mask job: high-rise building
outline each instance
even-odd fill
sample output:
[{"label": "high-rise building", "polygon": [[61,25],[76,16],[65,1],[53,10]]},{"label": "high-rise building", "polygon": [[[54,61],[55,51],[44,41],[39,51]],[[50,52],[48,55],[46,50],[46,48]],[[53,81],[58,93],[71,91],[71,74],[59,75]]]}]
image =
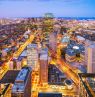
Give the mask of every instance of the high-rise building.
[{"label": "high-rise building", "polygon": [[11,88],[14,83],[17,76],[19,72],[19,70],[8,70],[5,74],[0,80],[1,91],[0,92],[0,97],[11,97]]},{"label": "high-rise building", "polygon": [[88,58],[88,50],[87,52],[88,46],[91,46],[89,45],[93,44],[93,42],[89,40],[86,40],[85,43],[85,64],[87,67],[87,63],[88,64],[86,59]]},{"label": "high-rise building", "polygon": [[16,79],[12,88],[12,90],[11,97],[31,97],[31,77],[32,69],[29,67],[26,67],[22,68],[17,77],[16,78]]},{"label": "high-rise building", "polygon": [[86,48],[86,56],[87,56],[85,60],[87,61],[87,72],[90,73],[95,73],[95,44],[93,44],[89,46]]},{"label": "high-rise building", "polygon": [[35,44],[31,44],[27,46],[27,64],[32,67],[32,70],[37,70],[38,68],[38,54],[37,45]]},{"label": "high-rise building", "polygon": [[49,46],[52,50],[56,51],[57,43],[57,36],[55,32],[51,32],[53,33],[50,33],[49,38]]},{"label": "high-rise building", "polygon": [[48,48],[47,50],[46,48],[42,50],[40,54],[40,82],[43,83],[47,83],[48,81]]},{"label": "high-rise building", "polygon": [[66,75],[59,70],[55,65],[51,64],[49,64],[48,69],[48,83],[58,85],[63,85],[63,81],[66,79]]},{"label": "high-rise building", "polygon": [[95,74],[93,73],[81,73],[77,74],[79,75],[79,97],[95,97]]}]

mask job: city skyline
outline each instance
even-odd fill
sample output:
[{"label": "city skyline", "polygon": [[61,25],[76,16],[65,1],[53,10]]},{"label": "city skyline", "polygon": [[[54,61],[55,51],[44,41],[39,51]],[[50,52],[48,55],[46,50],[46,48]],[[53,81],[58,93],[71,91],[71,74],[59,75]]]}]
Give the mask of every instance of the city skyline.
[{"label": "city skyline", "polygon": [[3,0],[1,1],[0,2],[0,9],[1,15],[0,13],[0,18],[11,17],[40,17],[44,15],[44,13],[53,13],[55,17],[95,17],[95,11],[94,13],[95,5],[95,0],[59,0],[61,1],[57,0],[15,0],[17,1],[9,0]]},{"label": "city skyline", "polygon": [[71,18],[69,21],[69,19],[57,18],[52,18],[46,14],[44,14],[48,17],[43,18],[7,18],[9,19],[4,18],[0,19],[0,76],[0,96],[7,97],[19,97],[17,96],[26,97],[56,97],[58,94],[58,97],[95,97],[95,20],[89,19],[76,20]]}]

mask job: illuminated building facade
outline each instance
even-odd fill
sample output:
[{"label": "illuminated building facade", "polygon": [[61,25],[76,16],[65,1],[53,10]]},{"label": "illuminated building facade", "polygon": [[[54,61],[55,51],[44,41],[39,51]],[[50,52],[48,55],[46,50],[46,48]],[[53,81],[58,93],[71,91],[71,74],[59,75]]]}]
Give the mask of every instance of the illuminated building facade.
[{"label": "illuminated building facade", "polygon": [[52,32],[51,34],[50,32],[49,39],[49,47],[53,49],[52,50],[56,51],[57,41],[57,37],[56,33]]},{"label": "illuminated building facade", "polygon": [[31,66],[32,68],[32,70],[37,70],[38,68],[38,63],[37,65],[38,61],[38,56],[37,45],[35,44],[31,44],[27,46],[27,62],[28,66]]},{"label": "illuminated building facade", "polygon": [[54,85],[54,84],[57,85],[63,85],[63,81],[66,79],[66,75],[59,70],[55,65],[51,64],[49,64],[48,69],[48,83]]},{"label": "illuminated building facade", "polygon": [[87,56],[85,60],[87,61],[87,72],[90,73],[95,73],[95,44],[88,46],[86,50],[87,50]]},{"label": "illuminated building facade", "polygon": [[40,82],[43,83],[47,83],[48,81],[48,49],[46,48],[42,50],[40,54]]},{"label": "illuminated building facade", "polygon": [[16,79],[12,88],[12,93],[11,94],[12,96],[10,97],[31,97],[31,75],[32,69],[29,67],[26,67],[22,68],[17,77],[16,78]]}]

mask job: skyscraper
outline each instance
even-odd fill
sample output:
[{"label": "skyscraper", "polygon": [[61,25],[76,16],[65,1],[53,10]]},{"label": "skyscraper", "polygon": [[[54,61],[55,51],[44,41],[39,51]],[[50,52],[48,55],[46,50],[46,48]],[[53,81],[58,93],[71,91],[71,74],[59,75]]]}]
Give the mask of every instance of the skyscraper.
[{"label": "skyscraper", "polygon": [[95,44],[91,44],[93,45],[88,46],[86,50],[87,50],[87,57],[86,58],[88,59],[84,59],[87,61],[87,72],[90,73],[95,73]]},{"label": "skyscraper", "polygon": [[20,71],[17,77],[16,78],[12,88],[11,97],[31,97],[31,77],[32,69],[29,67],[23,67]]},{"label": "skyscraper", "polygon": [[50,32],[49,39],[49,46],[52,50],[56,51],[57,41],[57,36],[55,32],[51,33]]},{"label": "skyscraper", "polygon": [[37,64],[38,60],[38,56],[37,45],[35,44],[31,44],[27,46],[27,64],[32,67],[32,70],[37,70],[38,68],[38,62]]},{"label": "skyscraper", "polygon": [[46,48],[42,50],[40,54],[40,82],[43,83],[47,83],[48,81],[48,48],[47,50]]}]

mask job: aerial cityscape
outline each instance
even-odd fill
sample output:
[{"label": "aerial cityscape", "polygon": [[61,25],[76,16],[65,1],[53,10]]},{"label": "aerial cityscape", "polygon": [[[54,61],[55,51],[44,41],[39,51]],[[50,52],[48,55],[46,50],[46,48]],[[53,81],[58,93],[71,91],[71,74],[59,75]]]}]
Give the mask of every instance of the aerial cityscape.
[{"label": "aerial cityscape", "polygon": [[[63,4],[57,0],[51,1],[53,0],[34,0],[33,2],[30,0],[27,2],[27,0],[23,1],[14,1],[1,0],[0,3],[0,97],[95,97],[95,13],[93,8],[95,8],[94,3],[95,5],[95,0],[62,0]],[[28,2],[31,2],[31,8],[30,5]]]}]

